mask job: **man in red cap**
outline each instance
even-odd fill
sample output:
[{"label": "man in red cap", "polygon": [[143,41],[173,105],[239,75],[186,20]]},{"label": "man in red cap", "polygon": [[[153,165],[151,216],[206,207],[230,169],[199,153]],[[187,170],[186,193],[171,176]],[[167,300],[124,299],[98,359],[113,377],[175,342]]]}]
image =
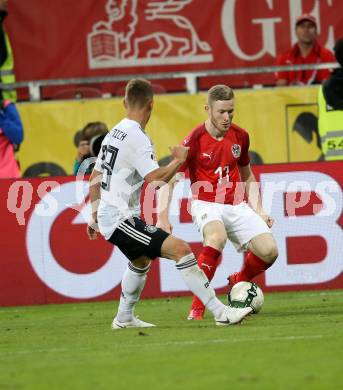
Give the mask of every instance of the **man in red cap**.
[{"label": "man in red cap", "polygon": [[[277,61],[277,65],[289,65],[312,64],[316,64],[328,62],[336,62],[333,53],[318,44],[317,39],[317,21],[311,14],[304,14],[297,18],[296,23],[295,30],[298,41],[293,47],[278,57]],[[293,85],[307,85],[321,83],[330,76],[330,69],[323,69],[321,70],[285,71],[276,73],[276,86]]]}]

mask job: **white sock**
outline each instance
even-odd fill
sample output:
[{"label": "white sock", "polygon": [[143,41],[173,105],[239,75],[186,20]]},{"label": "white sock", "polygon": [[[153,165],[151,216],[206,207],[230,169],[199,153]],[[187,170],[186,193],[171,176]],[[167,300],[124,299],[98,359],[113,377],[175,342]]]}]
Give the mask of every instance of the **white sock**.
[{"label": "white sock", "polygon": [[179,270],[184,281],[188,287],[203,303],[209,310],[213,313],[214,317],[219,317],[223,311],[226,306],[216,297],[214,289],[211,287],[207,278],[203,271],[199,267],[195,257],[193,253],[185,256],[178,261],[176,265],[177,269]]},{"label": "white sock", "polygon": [[121,284],[122,290],[117,315],[116,317],[119,322],[128,322],[133,319],[134,311],[134,306],[138,301],[145,284],[150,266],[150,264],[144,268],[135,267],[132,263],[128,263],[128,266],[123,276]]}]

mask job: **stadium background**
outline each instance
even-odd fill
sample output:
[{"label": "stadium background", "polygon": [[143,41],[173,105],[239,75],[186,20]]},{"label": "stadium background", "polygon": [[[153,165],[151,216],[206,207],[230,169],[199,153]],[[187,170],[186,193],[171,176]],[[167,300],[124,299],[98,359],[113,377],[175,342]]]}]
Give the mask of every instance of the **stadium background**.
[{"label": "stadium background", "polygon": [[[325,1],[241,0],[179,1],[179,13],[192,22],[199,39],[211,48],[206,53],[198,47],[188,64],[174,54],[164,62],[157,61],[146,64],[144,53],[124,66],[116,46],[105,46],[107,31],[98,32],[95,24],[107,20],[106,5],[116,2],[83,0],[81,8],[78,2],[60,2],[32,0],[27,2],[11,0],[10,15],[6,23],[14,50],[17,81],[30,81],[113,75],[161,73],[161,79],[153,81],[158,92],[175,92],[157,95],[155,113],[147,130],[155,142],[159,160],[168,154],[168,145],[178,143],[194,125],[205,119],[203,108],[205,96],[201,91],[214,83],[226,82],[235,87],[247,87],[236,91],[237,103],[235,122],[250,131],[251,148],[257,155],[257,161],[275,165],[255,166],[254,171],[261,176],[274,173],[279,176],[299,171],[305,180],[312,177],[310,203],[296,217],[285,214],[286,207],[281,208],[280,218],[297,226],[277,242],[284,250],[284,261],[290,265],[309,265],[310,273],[307,283],[300,283],[290,277],[273,284],[263,279],[258,282],[268,291],[343,287],[342,265],[343,258],[342,243],[342,162],[329,163],[317,162],[321,154],[318,146],[317,113],[317,87],[259,88],[273,85],[273,74],[203,77],[198,80],[199,94],[185,94],[186,84],[184,77],[164,80],[162,72],[211,70],[274,65],[276,55],[294,41],[294,21],[302,12],[310,12],[318,17],[320,29],[320,42],[331,49],[335,38],[343,36],[343,14],[335,11],[341,4],[340,0]],[[111,299],[118,297],[120,277],[125,262],[116,261],[112,279],[100,281],[91,277],[111,263],[112,250],[105,242],[89,243],[84,234],[85,216],[67,205],[82,204],[87,194],[85,189],[81,198],[76,199],[72,177],[51,177],[15,181],[1,180],[1,218],[6,227],[0,245],[2,269],[0,276],[0,305],[10,305]],[[57,174],[71,174],[75,152],[74,135],[87,121],[102,120],[110,127],[123,115],[122,100],[123,82],[113,83],[99,83],[88,88],[97,99],[65,100],[61,98],[82,96],[86,90],[70,82],[69,87],[49,86],[41,89],[41,96],[46,100],[38,102],[28,102],[28,88],[20,88],[18,107],[25,126],[25,140],[18,154],[24,176]],[[182,285],[177,284],[175,289],[162,290],[164,261],[154,263],[144,297],[187,294]],[[323,178],[332,184],[336,208],[335,219],[326,219],[314,214],[311,205],[329,200],[316,192],[316,186]],[[192,238],[193,250],[198,251],[201,244],[181,201],[181,214],[175,214],[175,221],[182,227],[180,235]],[[41,209],[49,209],[50,198],[43,198],[50,187],[55,188],[56,209],[51,218],[44,216],[33,217],[42,198]],[[242,259],[229,248],[224,262],[238,268]],[[137,25],[137,32],[148,34],[157,28],[164,29],[164,24]],[[154,1],[139,1],[137,15],[141,18]],[[76,286],[96,281],[99,288],[81,293]],[[318,268],[328,277],[324,280],[311,278]],[[335,235],[323,230],[324,222],[329,224]],[[171,35],[177,33],[170,26],[164,30]],[[301,249],[304,256],[295,259],[294,254]],[[218,279],[216,286],[221,289],[224,281]],[[52,258],[58,267],[50,268]],[[58,275],[57,268],[68,271]],[[301,273],[306,274],[306,270],[300,267]]]},{"label": "stadium background", "polygon": [[[318,87],[281,88],[277,92],[273,89],[249,90],[236,90],[235,122],[249,131],[251,142],[251,150],[258,154],[259,158],[258,162],[271,163],[279,163],[305,161],[317,161],[322,154],[318,144],[317,113],[316,103]],[[24,103],[19,105],[20,113],[24,122],[26,131],[26,140],[18,154],[24,176],[30,176],[30,171],[38,164],[50,164],[68,174],[72,173],[73,161],[75,152],[74,135],[85,123],[100,119],[111,128],[124,114],[122,98],[113,99],[95,99],[84,101],[54,101],[34,103]],[[146,129],[154,141],[159,160],[168,155],[168,146],[179,143],[198,123],[207,119],[204,109],[206,94],[200,93],[195,95],[184,94],[160,95],[156,97],[154,113]]]}]

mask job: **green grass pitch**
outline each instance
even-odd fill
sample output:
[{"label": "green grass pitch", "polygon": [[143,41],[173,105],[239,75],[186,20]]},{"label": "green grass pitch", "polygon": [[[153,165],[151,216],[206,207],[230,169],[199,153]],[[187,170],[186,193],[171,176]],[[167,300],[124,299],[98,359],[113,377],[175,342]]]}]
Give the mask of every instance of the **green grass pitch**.
[{"label": "green grass pitch", "polygon": [[251,316],[240,325],[221,328],[216,327],[209,313],[204,321],[194,322],[185,320],[191,297],[183,298],[144,300],[137,306],[136,313],[144,320],[156,323],[159,327],[151,329],[131,329],[112,331],[110,325],[118,302],[105,302],[4,308],[0,308],[0,389],[124,389],[128,390],[203,389],[211,390],[220,389],[343,389],[343,290],[336,291],[279,293],[265,294],[265,303],[261,313]]}]

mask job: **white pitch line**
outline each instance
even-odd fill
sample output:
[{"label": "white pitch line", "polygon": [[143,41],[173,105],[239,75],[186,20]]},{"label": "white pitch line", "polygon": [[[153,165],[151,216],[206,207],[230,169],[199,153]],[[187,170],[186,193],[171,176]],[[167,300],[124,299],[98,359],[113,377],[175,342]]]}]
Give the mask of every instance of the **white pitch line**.
[{"label": "white pitch line", "polygon": [[14,355],[18,354],[23,354],[40,353],[59,352],[66,352],[69,350],[62,348],[50,348],[52,349],[46,348],[48,349],[36,349],[26,350],[8,351],[0,352],[0,356]]},{"label": "white pitch line", "polygon": [[[139,347],[149,347],[174,346],[200,345],[213,344],[233,343],[248,342],[264,342],[287,341],[309,340],[314,339],[320,339],[324,337],[323,335],[304,335],[302,336],[286,336],[264,337],[258,337],[231,339],[219,339],[179,341],[174,341],[159,343],[150,343],[140,344]],[[94,350],[93,347],[84,347],[76,349],[56,348],[37,349],[12,351],[4,352],[0,352],[0,356],[17,355],[39,353],[43,353],[60,352],[64,353],[83,350],[84,351]],[[117,348],[122,350],[131,348],[137,348],[137,344],[126,344],[122,346],[117,346]],[[125,332],[125,330],[121,330],[117,332]]]},{"label": "white pitch line", "polygon": [[175,341],[160,343],[156,343],[144,344],[144,346],[149,346],[149,347],[153,346],[182,345],[195,345],[208,344],[229,343],[252,342],[257,342],[280,341],[292,341],[312,339],[319,339],[325,337],[322,335],[313,335],[311,336],[305,335],[301,336],[286,336],[264,337],[249,338],[227,339],[215,339],[203,340],[181,341]]},{"label": "white pitch line", "polygon": [[301,297],[305,297],[322,296],[337,296],[343,295],[343,288],[342,290],[334,291],[330,291],[330,290],[317,293],[302,293],[298,296]]}]

